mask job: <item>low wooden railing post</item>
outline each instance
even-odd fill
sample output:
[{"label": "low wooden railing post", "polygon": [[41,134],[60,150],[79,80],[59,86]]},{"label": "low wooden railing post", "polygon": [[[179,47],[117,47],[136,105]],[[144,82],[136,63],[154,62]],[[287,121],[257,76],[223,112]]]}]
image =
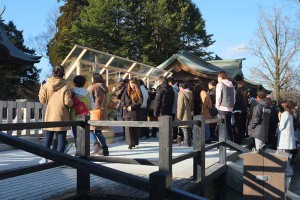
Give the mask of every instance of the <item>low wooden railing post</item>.
[{"label": "low wooden railing post", "polygon": [[172,124],[171,126],[172,121],[172,117],[168,116],[160,116],[159,119],[159,171],[154,173],[150,174],[149,179],[150,184],[149,187],[149,199],[152,200],[161,200],[166,198],[166,189],[170,188],[172,184]]},{"label": "low wooden railing post", "polygon": [[224,115],[220,115],[219,117],[218,126],[219,138],[219,142],[224,142],[224,145],[221,145],[219,148],[219,163],[222,164],[226,165],[226,144],[225,146],[226,139],[226,135],[227,133],[225,116]]},{"label": "low wooden railing post", "polygon": [[[89,116],[79,116],[78,115],[77,120],[81,120],[84,121],[84,127],[78,126],[77,127],[77,149],[76,151],[81,158],[87,158],[90,154],[90,127],[88,123],[86,122],[89,120]],[[85,192],[90,190],[90,173],[86,170],[79,170],[78,168],[77,173],[77,190]]]},{"label": "low wooden railing post", "polygon": [[199,153],[197,157],[194,157],[193,178],[197,183],[201,182],[200,186],[202,195],[204,195],[205,189],[205,162],[205,119],[203,115],[196,115],[198,116],[194,116],[193,120],[200,120],[199,124],[193,126],[193,150],[196,151],[200,151],[200,155]]}]

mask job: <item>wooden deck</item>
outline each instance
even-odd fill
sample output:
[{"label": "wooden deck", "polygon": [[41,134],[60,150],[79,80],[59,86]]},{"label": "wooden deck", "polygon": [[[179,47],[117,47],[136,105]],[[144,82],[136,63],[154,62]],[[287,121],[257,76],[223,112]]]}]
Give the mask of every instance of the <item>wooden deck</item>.
[{"label": "wooden deck", "polygon": [[[76,194],[76,170],[66,166],[59,167],[34,173],[7,179],[0,180],[0,200],[19,199],[48,199],[55,200]],[[144,192],[134,188],[106,179],[91,175],[91,194],[95,196],[110,199],[148,199],[149,193]],[[124,141],[116,143],[110,145],[110,157],[143,158],[150,158],[154,160],[158,160],[158,138],[152,138],[148,140],[141,140],[139,147],[129,151]],[[0,171],[16,167],[36,164],[41,157],[19,150],[8,151],[0,152]],[[192,158],[173,165],[173,186],[179,189],[188,190],[194,186],[194,182],[190,178],[192,175]],[[113,163],[101,163],[105,166],[109,167],[147,178],[150,173],[158,170],[158,166],[149,166]],[[213,163],[218,162],[218,150],[214,149],[206,153],[206,167],[210,167]],[[180,147],[174,143],[173,148],[173,156],[177,156],[189,152],[193,148],[184,147]],[[74,154],[76,149],[72,147],[69,153]]]},{"label": "wooden deck", "polygon": [[[62,199],[70,194],[73,195],[76,193],[76,170],[65,166],[63,166],[47,170],[12,178],[1,180],[0,185],[0,199],[3,200],[20,199],[24,200],[49,199]],[[91,194],[101,197],[118,199],[148,199],[148,193],[136,189],[128,186],[111,181],[106,179],[91,175]],[[180,178],[174,178],[173,186],[179,189],[187,190],[195,184],[190,179]],[[146,175],[138,175],[141,177],[148,178]]]},{"label": "wooden deck", "polygon": [[[36,161],[33,166],[27,167],[24,174],[21,169],[16,169],[6,162],[1,163],[2,154],[0,157],[0,166],[9,166],[9,170],[2,173],[0,185],[0,199],[59,199],[59,197],[65,197],[72,200],[72,194],[81,191],[90,196],[85,196],[81,193],[76,193],[84,197],[91,197],[90,190],[101,199],[141,199],[162,200],[167,198],[176,199],[185,199],[202,200],[207,199],[200,195],[191,194],[191,188],[197,188],[201,194],[205,194],[206,183],[216,179],[225,173],[227,156],[234,155],[232,151],[227,152],[226,146],[235,149],[240,152],[250,151],[225,139],[224,116],[219,119],[207,120],[201,116],[195,116],[193,120],[177,122],[173,122],[171,117],[165,116],[160,117],[158,122],[139,122],[89,121],[86,116],[79,116],[77,121],[65,122],[28,123],[8,124],[1,124],[0,131],[11,130],[34,129],[49,127],[55,127],[74,126],[77,133],[77,151],[82,159],[59,153],[29,142],[13,137],[1,132],[0,139],[4,143],[33,154],[53,160],[64,165],[56,168],[49,168],[52,164],[38,166]],[[98,126],[159,127],[159,138],[142,142],[134,149],[128,150],[127,145],[117,143],[117,147],[110,146],[110,157],[89,157],[90,148],[89,131],[89,125]],[[195,142],[192,147],[182,147],[172,144],[172,127],[177,127],[183,125],[193,126],[193,138]],[[206,146],[204,140],[205,124],[218,122],[220,128],[218,143]],[[93,163],[87,160],[93,160],[101,163]]]}]

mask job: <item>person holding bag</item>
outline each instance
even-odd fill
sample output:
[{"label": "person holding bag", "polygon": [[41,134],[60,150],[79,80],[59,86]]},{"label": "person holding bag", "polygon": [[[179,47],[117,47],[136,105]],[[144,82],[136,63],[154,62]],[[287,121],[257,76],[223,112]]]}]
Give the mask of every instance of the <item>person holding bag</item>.
[{"label": "person holding bag", "polygon": [[[45,84],[42,85],[39,92],[39,101],[43,104],[47,104],[46,112],[45,113],[44,122],[65,121],[70,121],[70,116],[69,109],[73,106],[73,101],[71,97],[71,90],[67,83],[63,78],[65,74],[64,67],[60,66],[56,66],[53,70],[52,77],[48,78]],[[72,127],[52,127],[50,128],[44,128],[45,132],[45,147],[50,148],[53,139],[54,133],[58,141],[57,151],[64,152],[65,146],[67,129],[68,131]],[[44,161],[47,162],[47,160]]]},{"label": "person holding bag", "polygon": [[[90,120],[106,120],[108,119],[108,115],[107,106],[108,105],[107,98],[108,92],[109,92],[107,87],[105,84],[103,77],[98,73],[94,73],[93,76],[93,81],[92,85],[88,88],[88,91],[92,94],[94,101],[94,106],[92,110],[90,110]],[[102,133],[102,127],[97,127],[91,126],[90,128],[92,131],[90,135],[91,139],[94,143],[94,152],[90,155],[101,155],[108,156],[109,154],[108,147],[106,143],[106,140]]]},{"label": "person holding bag", "polygon": [[[141,120],[140,111],[141,106],[143,102],[143,98],[142,94],[137,78],[131,78],[130,80],[127,88],[123,94],[121,98],[121,106],[123,110],[123,117],[125,121],[139,121]],[[125,127],[125,138],[126,142],[129,146],[128,145],[128,149],[132,149],[134,147],[139,144],[140,131],[141,129],[137,127]]]}]

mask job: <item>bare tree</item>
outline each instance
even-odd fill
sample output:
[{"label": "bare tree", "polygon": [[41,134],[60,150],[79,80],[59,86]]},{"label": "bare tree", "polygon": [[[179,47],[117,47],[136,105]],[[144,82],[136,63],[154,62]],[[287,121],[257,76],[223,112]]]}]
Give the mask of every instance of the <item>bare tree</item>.
[{"label": "bare tree", "polygon": [[2,10],[0,12],[0,20],[2,16],[2,15],[5,11],[5,5]]},{"label": "bare tree", "polygon": [[59,9],[58,7],[55,7],[48,12],[48,16],[46,20],[46,24],[47,30],[44,32],[42,32],[37,35],[28,39],[30,43],[37,53],[48,59],[49,59],[48,55],[47,54],[47,46],[49,42],[54,36],[57,33],[58,29],[57,31],[56,21],[60,14]]},{"label": "bare tree", "polygon": [[296,61],[300,51],[300,43],[299,32],[291,24],[288,17],[284,16],[279,8],[273,7],[271,14],[266,14],[261,7],[258,24],[258,28],[255,39],[251,43],[250,47],[254,55],[259,58],[260,62],[258,66],[251,69],[252,74],[254,79],[268,85],[273,91],[275,100],[281,99],[280,98],[282,91],[287,91],[299,77],[300,67]]}]

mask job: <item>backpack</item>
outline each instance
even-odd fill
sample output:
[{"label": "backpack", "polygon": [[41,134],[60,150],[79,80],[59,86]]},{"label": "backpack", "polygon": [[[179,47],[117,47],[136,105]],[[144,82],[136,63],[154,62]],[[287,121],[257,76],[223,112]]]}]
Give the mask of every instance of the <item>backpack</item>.
[{"label": "backpack", "polygon": [[87,115],[89,112],[89,110],[83,102],[79,100],[79,98],[74,95],[72,98],[74,103],[73,104],[74,109],[75,108],[77,116],[78,115]]}]

